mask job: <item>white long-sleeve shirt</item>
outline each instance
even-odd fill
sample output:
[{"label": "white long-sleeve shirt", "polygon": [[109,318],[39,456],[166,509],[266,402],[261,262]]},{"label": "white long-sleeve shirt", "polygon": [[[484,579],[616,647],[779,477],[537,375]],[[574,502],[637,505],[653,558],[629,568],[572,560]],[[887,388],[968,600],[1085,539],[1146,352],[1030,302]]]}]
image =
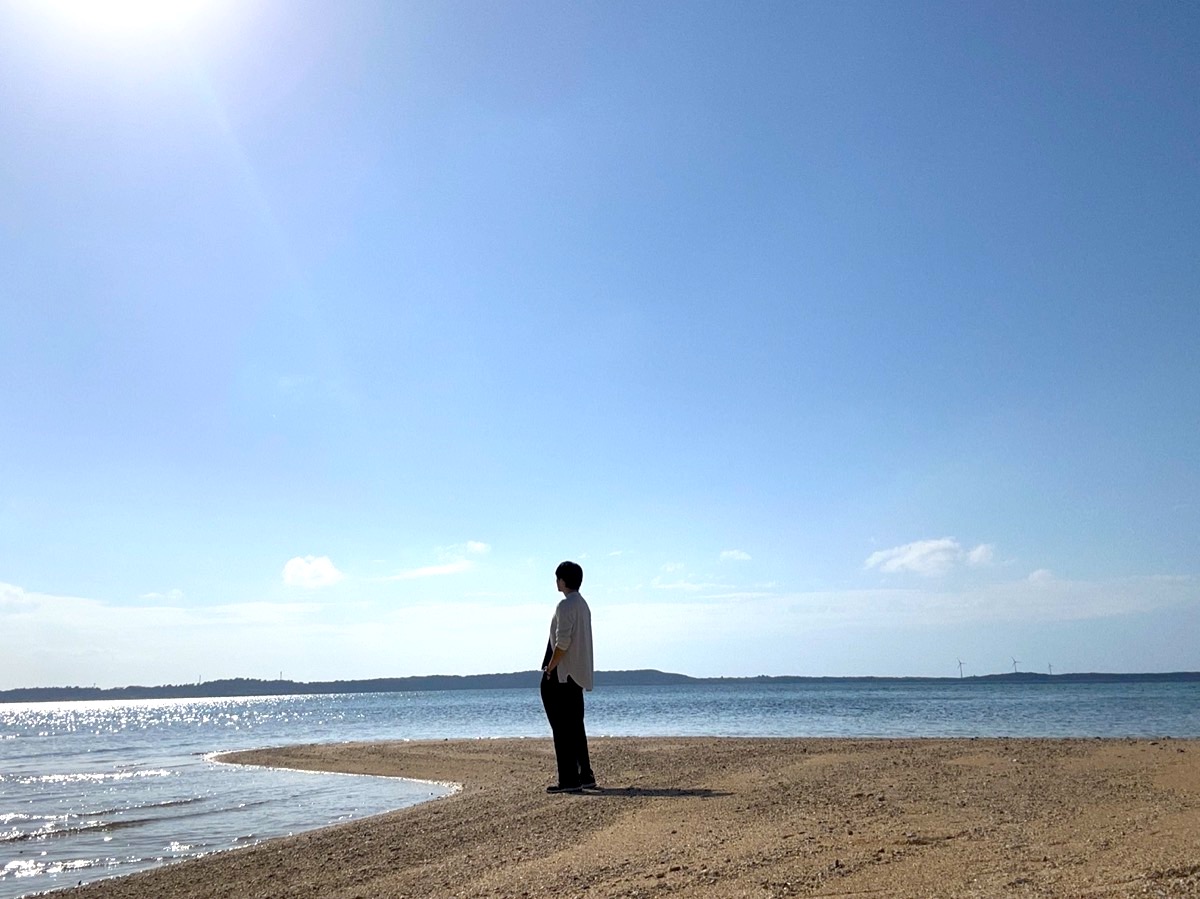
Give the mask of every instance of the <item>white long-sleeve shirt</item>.
[{"label": "white long-sleeve shirt", "polygon": [[566,594],[556,607],[550,630],[550,644],[564,653],[555,669],[559,683],[565,683],[569,676],[576,684],[590,692],[593,688],[594,681],[593,642],[590,609],[583,597],[577,591]]}]

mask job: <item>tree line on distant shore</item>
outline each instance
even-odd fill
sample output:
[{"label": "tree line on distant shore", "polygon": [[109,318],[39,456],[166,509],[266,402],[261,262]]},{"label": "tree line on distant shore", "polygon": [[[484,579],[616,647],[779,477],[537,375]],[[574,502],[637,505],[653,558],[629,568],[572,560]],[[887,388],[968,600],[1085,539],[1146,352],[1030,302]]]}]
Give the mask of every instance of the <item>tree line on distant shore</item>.
[{"label": "tree line on distant shore", "polygon": [[[69,686],[20,688],[0,691],[0,703],[177,698],[187,699],[353,693],[377,693],[477,689],[508,689],[529,687],[538,683],[541,674],[535,670],[502,674],[413,676],[409,677],[310,682],[240,678],[224,679],[192,684],[106,688]],[[1046,674],[1022,672],[962,677],[831,677],[775,676],[702,678],[650,669],[628,671],[597,671],[596,686],[677,686],[735,684],[929,683],[933,684],[1012,683],[1131,683],[1200,682],[1200,672],[1138,673],[1088,673]]]}]

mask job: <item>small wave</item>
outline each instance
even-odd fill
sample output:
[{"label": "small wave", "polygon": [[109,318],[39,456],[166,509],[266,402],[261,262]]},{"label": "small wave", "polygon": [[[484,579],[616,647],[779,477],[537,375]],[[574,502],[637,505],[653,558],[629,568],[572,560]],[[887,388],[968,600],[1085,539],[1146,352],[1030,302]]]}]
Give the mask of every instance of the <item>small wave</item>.
[{"label": "small wave", "polygon": [[[182,817],[191,818],[226,814],[275,805],[275,800],[268,799],[215,806],[199,807],[210,800],[206,797],[194,797],[89,813],[51,818],[40,818],[44,823],[35,829],[25,830],[14,828],[0,832],[0,844],[67,838],[86,833],[104,833],[160,823],[166,819],[158,816],[141,814],[137,817],[123,818],[110,818],[109,816],[132,812],[144,812],[167,808],[185,808],[198,806]],[[82,823],[54,823],[71,821],[83,819]]]},{"label": "small wave", "polygon": [[278,800],[273,797],[254,801],[227,803],[196,811],[187,817],[195,817],[227,814],[233,812],[243,812],[247,810],[273,806],[278,804]]},{"label": "small wave", "polygon": [[[185,808],[209,802],[209,798],[201,796],[144,803],[130,806],[95,809],[75,814],[59,815],[30,815],[22,813],[0,813],[0,827],[27,822],[40,822],[33,830],[24,830],[14,827],[0,831],[0,843],[19,841],[71,834],[78,831],[111,829],[164,820],[157,817],[144,817],[122,820],[113,817],[132,812],[150,812],[163,809]],[[84,819],[94,824],[58,827],[53,823],[73,820]]]},{"label": "small wave", "polygon": [[[132,806],[94,810],[81,813],[81,817],[93,818],[118,814],[134,810],[143,810],[162,809],[182,807],[209,801],[207,797],[200,796],[185,798],[143,803]],[[0,817],[0,823],[4,823],[2,817]]]},{"label": "small wave", "polygon": [[111,866],[114,862],[109,859],[75,859],[64,861],[50,861],[38,859],[19,859],[7,863],[0,870],[0,880],[10,877],[14,879],[59,874],[71,871],[80,871],[90,868]]},{"label": "small wave", "polygon": [[90,821],[80,824],[57,827],[51,824],[32,831],[22,831],[12,830],[0,835],[0,843],[11,843],[50,839],[59,839],[85,833],[115,831],[144,825],[157,820],[153,818],[138,818],[134,819],[107,821]]},{"label": "small wave", "polygon": [[174,772],[164,769],[147,769],[141,770],[110,772],[83,772],[29,776],[19,776],[13,778],[14,782],[24,785],[47,784],[87,783],[103,783],[124,781],[138,778],[161,777],[167,777],[174,776]]}]

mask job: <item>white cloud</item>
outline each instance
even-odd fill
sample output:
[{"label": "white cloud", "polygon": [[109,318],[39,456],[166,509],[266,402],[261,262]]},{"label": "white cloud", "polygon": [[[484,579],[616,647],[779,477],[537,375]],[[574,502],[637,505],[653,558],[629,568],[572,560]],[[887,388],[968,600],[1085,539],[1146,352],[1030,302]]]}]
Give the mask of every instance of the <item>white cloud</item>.
[{"label": "white cloud", "polygon": [[886,573],[894,573],[907,571],[927,575],[943,574],[950,569],[961,553],[961,547],[952,537],[943,539],[919,541],[872,553],[865,562],[866,568],[877,568]]},{"label": "white cloud", "polygon": [[35,596],[14,585],[4,583],[0,583],[0,611],[8,613],[35,609],[38,604]]},{"label": "white cloud", "polygon": [[967,564],[977,567],[991,564],[994,557],[994,546],[991,544],[982,544],[967,552]]},{"label": "white cloud", "polygon": [[667,563],[661,566],[661,570],[665,573],[672,573],[680,571],[684,569],[684,565],[681,563]]},{"label": "white cloud", "polygon": [[1200,585],[1195,578],[1166,576],[1135,577],[1102,581],[1064,581],[1043,570],[1034,579],[1024,578],[959,590],[915,589],[879,589],[762,595],[761,610],[772,609],[772,620],[797,619],[817,624],[924,627],[941,627],[952,624],[990,626],[997,622],[1035,622],[1092,620],[1146,612],[1200,600]]},{"label": "white cloud", "polygon": [[344,576],[327,556],[317,557],[306,556],[290,559],[284,567],[282,574],[285,585],[314,589],[335,584],[342,580]]},{"label": "white cloud", "polygon": [[[455,614],[471,624],[452,642],[427,639],[444,623],[446,604],[428,599],[415,606],[404,603],[251,602],[211,606],[192,596],[187,605],[149,604],[116,605],[86,598],[35,593],[0,582],[0,624],[8,650],[0,655],[0,687],[66,684],[178,683],[198,678],[283,676],[302,680],[527,670],[532,650],[540,655],[553,602],[500,602],[488,596],[454,604]],[[940,590],[935,582],[921,582],[916,588],[764,594],[756,590],[712,595],[671,585],[610,592],[593,606],[597,627],[597,666],[605,670],[646,667],[710,674],[799,673],[913,673],[872,666],[897,643],[958,628],[986,644],[999,627],[1042,631],[1041,622],[1107,622],[1102,632],[1090,623],[1077,631],[1080,647],[1096,645],[1093,634],[1106,633],[1119,643],[1128,625],[1121,616],[1163,610],[1182,623],[1200,615],[1200,580],[1193,577],[1141,577],[1115,580],[1069,581],[1047,574],[1043,579],[1017,575],[1014,580],[966,589]],[[1194,644],[1183,638],[1173,656],[1134,656],[1126,670],[1194,667]],[[770,669],[763,660],[764,640],[771,651]],[[711,586],[688,582],[692,590]]]},{"label": "white cloud", "polygon": [[400,581],[459,574],[475,568],[475,563],[468,559],[461,559],[456,561],[438,565],[426,566],[407,570],[384,578],[381,580]]},{"label": "white cloud", "polygon": [[486,542],[471,540],[464,543],[436,547],[435,550],[439,563],[404,570],[391,575],[375,578],[374,581],[405,581],[454,575],[473,570],[476,566],[476,561],[468,556],[484,556],[491,552],[492,546]]},{"label": "white cloud", "polygon": [[876,568],[885,573],[900,573],[909,572],[931,577],[945,575],[960,564],[975,567],[990,564],[994,555],[994,547],[990,544],[981,544],[969,550],[965,550],[954,537],[918,541],[871,554],[864,563],[866,568]]},{"label": "white cloud", "polygon": [[664,583],[661,579],[656,577],[651,583],[653,588],[661,590],[676,590],[688,592],[696,592],[706,589],[709,585],[694,582],[680,581],[668,583]]},{"label": "white cloud", "polygon": [[164,602],[177,603],[182,601],[184,597],[183,590],[176,588],[163,593],[157,592],[153,592],[142,594],[139,598],[146,601],[157,602]]},{"label": "white cloud", "polygon": [[1073,621],[1147,612],[1168,606],[1197,599],[1197,584],[1195,579],[1184,577],[1135,577],[1103,581],[1073,581],[1056,578],[1049,570],[1041,569],[1027,579],[1003,583],[965,594],[962,598],[963,614],[971,620],[1052,621]]},{"label": "white cloud", "polygon": [[700,592],[718,590],[728,590],[735,589],[734,585],[702,582],[688,579],[666,582],[660,577],[656,577],[651,580],[651,585],[654,589],[661,590],[691,592]]},{"label": "white cloud", "polygon": [[733,549],[720,552],[720,559],[723,561],[747,561],[751,560],[751,556],[747,553],[738,549]]},{"label": "white cloud", "polygon": [[486,542],[470,540],[463,543],[436,547],[436,555],[444,562],[451,562],[461,560],[464,556],[475,555],[485,555],[491,552],[492,546]]},{"label": "white cloud", "polygon": [[[622,635],[620,646],[605,645],[605,668],[654,667],[696,674],[859,674],[868,673],[910,674],[922,671],[931,652],[945,651],[949,660],[944,674],[951,675],[956,647],[942,647],[948,629],[979,645],[990,645],[994,635],[1026,635],[1044,632],[1048,623],[1061,623],[1056,633],[1070,635],[1062,651],[1073,653],[1081,670],[1107,670],[1095,658],[1109,658],[1120,646],[1129,616],[1156,613],[1194,621],[1200,602],[1200,581],[1183,577],[1141,577],[1118,580],[1068,582],[1034,585],[1022,577],[980,588],[941,591],[924,585],[914,589],[881,589],[719,597],[685,594],[673,601],[651,601],[633,596],[604,608],[604,629]],[[1194,648],[1189,644],[1168,648],[1166,655],[1140,658],[1133,648],[1122,670],[1185,670],[1194,665]],[[1008,670],[1002,647],[996,670]]]},{"label": "white cloud", "polygon": [[[82,597],[28,592],[14,585],[0,583],[0,629],[5,633],[7,652],[0,656],[0,688],[24,686],[85,685],[115,686],[132,683],[175,683],[191,680],[202,674],[207,679],[228,676],[275,676],[287,655],[287,667],[304,663],[304,653],[317,650],[322,634],[316,618],[321,607],[310,603],[253,603],[215,606],[119,605]],[[54,654],[43,651],[50,640],[56,645]]]},{"label": "white cloud", "polygon": [[738,590],[733,592],[717,593],[710,593],[701,598],[708,603],[718,601],[736,601],[740,602],[748,600],[766,599],[777,596],[776,592],[769,590]]}]

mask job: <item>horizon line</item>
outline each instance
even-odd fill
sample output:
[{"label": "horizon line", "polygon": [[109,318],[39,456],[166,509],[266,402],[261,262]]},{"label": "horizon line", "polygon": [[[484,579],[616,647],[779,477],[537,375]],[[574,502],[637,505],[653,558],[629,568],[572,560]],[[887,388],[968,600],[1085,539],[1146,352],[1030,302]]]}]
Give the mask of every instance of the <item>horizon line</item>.
[{"label": "horizon line", "polygon": [[[795,674],[721,675],[699,676],[650,668],[597,670],[596,677],[626,681],[608,686],[656,686],[667,680],[679,683],[694,683],[770,681],[936,681],[1021,680],[1066,681],[1076,679],[1200,679],[1200,671],[1119,672],[1115,671],[1060,672],[1013,671],[966,675],[801,675]],[[520,671],[473,674],[431,674],[300,681],[282,678],[259,678],[242,676],[155,685],[135,684],[108,687],[72,685],[50,686],[29,686],[0,689],[0,701],[9,696],[60,693],[94,696],[142,691],[188,691],[188,698],[202,698],[193,691],[211,687],[255,686],[285,688],[322,688],[312,692],[389,692],[354,690],[353,685],[391,685],[444,682],[482,681],[534,677],[539,673],[535,668]],[[636,683],[638,677],[655,680],[660,683]],[[334,686],[352,687],[343,691],[329,691]]]}]

